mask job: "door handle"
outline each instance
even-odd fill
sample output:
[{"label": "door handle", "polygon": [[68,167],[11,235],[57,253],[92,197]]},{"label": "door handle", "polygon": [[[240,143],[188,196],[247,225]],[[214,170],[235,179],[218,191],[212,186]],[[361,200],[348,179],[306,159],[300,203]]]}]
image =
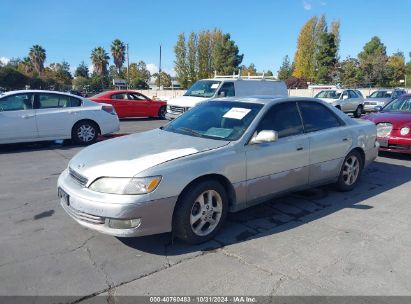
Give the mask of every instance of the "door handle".
[{"label": "door handle", "polygon": [[34,117],[34,115],[22,115],[22,118],[27,119]]},{"label": "door handle", "polygon": [[295,150],[300,151],[301,151],[305,148],[302,147],[299,147]]},{"label": "door handle", "polygon": [[348,141],[349,141],[349,138],[343,138],[342,141],[345,141],[343,142]]}]

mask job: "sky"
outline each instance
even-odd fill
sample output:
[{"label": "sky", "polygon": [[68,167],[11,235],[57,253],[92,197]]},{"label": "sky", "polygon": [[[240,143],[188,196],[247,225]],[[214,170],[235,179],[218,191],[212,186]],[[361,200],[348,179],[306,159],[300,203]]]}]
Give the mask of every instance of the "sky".
[{"label": "sky", "polygon": [[117,38],[128,43],[130,48],[130,62],[145,61],[151,72],[156,72],[159,64],[159,46],[162,45],[162,69],[170,73],[174,72],[174,47],[179,33],[184,32],[187,36],[192,31],[197,32],[217,27],[230,35],[244,55],[243,64],[248,65],[254,63],[258,71],[270,70],[276,73],[285,55],[294,56],[299,30],[310,17],[324,14],[329,24],[335,19],[340,20],[341,26],[340,33],[341,43],[339,55],[342,59],[348,56],[357,56],[367,41],[377,34],[387,47],[388,54],[398,51],[403,51],[409,61],[408,54],[411,50],[411,0],[256,0],[252,1],[238,0],[204,0],[200,1],[176,0],[172,1],[126,0],[118,1],[96,0],[0,0],[0,60],[5,62],[11,58],[27,56],[31,45],[40,44],[46,49],[46,65],[55,62],[68,61],[73,71],[83,61],[90,66],[90,54],[93,47],[102,46],[110,53],[110,43]]}]

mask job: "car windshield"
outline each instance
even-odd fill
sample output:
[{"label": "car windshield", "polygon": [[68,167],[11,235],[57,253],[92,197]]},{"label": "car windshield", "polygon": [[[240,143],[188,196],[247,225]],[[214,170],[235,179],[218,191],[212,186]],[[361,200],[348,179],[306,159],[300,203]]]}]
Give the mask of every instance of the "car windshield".
[{"label": "car windshield", "polygon": [[201,97],[205,97],[210,98],[208,97],[213,97],[221,82],[220,81],[208,80],[200,80],[193,84],[189,89],[184,95],[185,96]]},{"label": "car windshield", "polygon": [[383,108],[382,112],[411,112],[411,97],[403,97],[394,100]]},{"label": "car windshield", "polygon": [[163,130],[176,133],[199,137],[230,141],[239,139],[244,133],[250,124],[263,106],[259,104],[236,102],[210,101],[199,105],[193,108],[162,128]]},{"label": "car windshield", "polygon": [[368,97],[373,98],[387,98],[391,96],[391,94],[386,91],[376,91],[374,92]]},{"label": "car windshield", "polygon": [[330,91],[322,91],[315,95],[315,98],[327,98],[338,99],[340,95],[341,94],[336,92],[338,91],[334,91],[332,90]]}]

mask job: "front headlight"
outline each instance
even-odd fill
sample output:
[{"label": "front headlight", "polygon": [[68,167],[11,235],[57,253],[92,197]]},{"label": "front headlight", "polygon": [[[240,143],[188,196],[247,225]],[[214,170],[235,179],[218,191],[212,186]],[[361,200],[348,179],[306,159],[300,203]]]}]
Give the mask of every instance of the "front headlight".
[{"label": "front headlight", "polygon": [[403,127],[402,129],[401,127],[400,134],[404,136],[408,134],[409,134],[410,130],[410,128],[408,127]]},{"label": "front headlight", "polygon": [[89,186],[89,189],[98,192],[113,194],[123,194],[127,195],[140,194],[146,194],[151,192],[155,190],[159,184],[161,180],[161,176],[155,176],[153,177],[146,177],[142,178],[138,177],[130,178],[119,178],[103,177],[96,180]]}]

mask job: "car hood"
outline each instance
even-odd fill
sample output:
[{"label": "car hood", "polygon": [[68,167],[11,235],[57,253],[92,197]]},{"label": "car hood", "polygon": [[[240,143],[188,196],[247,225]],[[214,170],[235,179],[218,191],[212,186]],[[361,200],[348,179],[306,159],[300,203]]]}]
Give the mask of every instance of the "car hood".
[{"label": "car hood", "polygon": [[374,113],[366,116],[363,118],[373,122],[376,124],[384,122],[387,122],[392,124],[394,129],[399,129],[405,126],[411,126],[411,113],[395,112],[377,112],[379,113]]},{"label": "car hood", "polygon": [[332,103],[338,100],[338,97],[337,99],[329,98],[318,98],[321,100],[328,103]]},{"label": "car hood", "polygon": [[90,181],[103,176],[118,177],[131,177],[136,175],[140,172],[152,167],[171,160],[217,148],[227,145],[228,141],[215,140],[174,133],[158,129],[126,136],[120,137],[95,144],[81,151],[70,161],[69,166],[78,173],[84,176]]},{"label": "car hood", "polygon": [[210,99],[210,98],[199,97],[187,96],[180,96],[169,100],[167,103],[169,105],[184,107],[193,107],[197,105],[197,104]]},{"label": "car hood", "polygon": [[387,102],[391,100],[390,98],[367,98],[363,100],[366,102]]}]

